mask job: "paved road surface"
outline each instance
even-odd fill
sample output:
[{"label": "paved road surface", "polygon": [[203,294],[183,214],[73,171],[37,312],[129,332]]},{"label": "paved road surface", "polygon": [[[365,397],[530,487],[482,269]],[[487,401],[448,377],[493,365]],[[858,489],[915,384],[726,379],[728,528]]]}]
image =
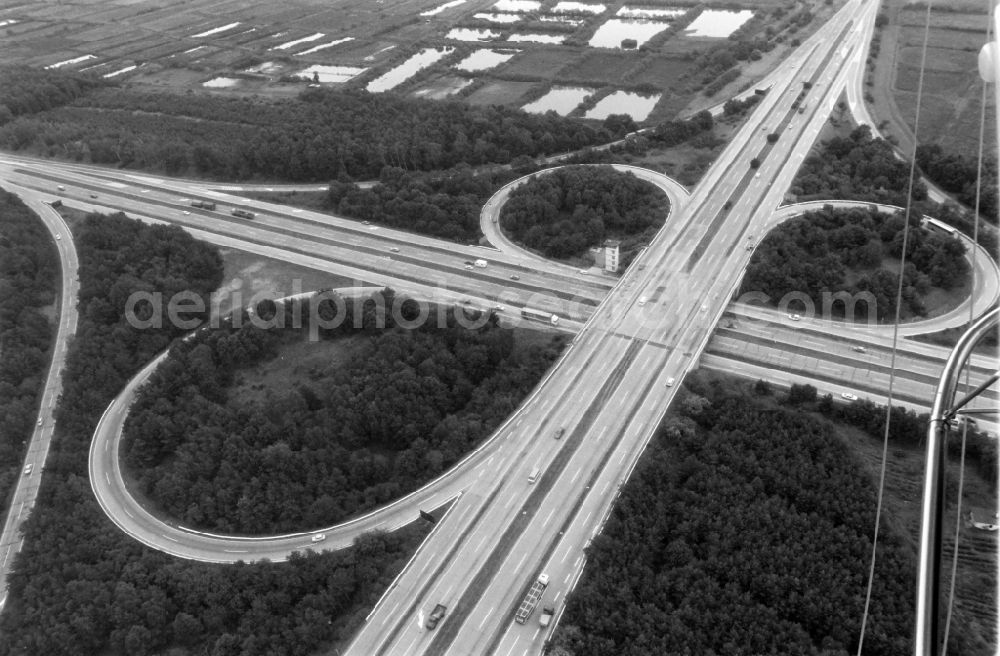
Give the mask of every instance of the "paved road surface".
[{"label": "paved road surface", "polygon": [[[43,203],[37,193],[11,185],[4,185],[7,190],[18,195],[32,211],[39,215],[52,235],[61,237],[55,243],[59,253],[61,268],[61,286],[59,292],[58,328],[54,343],[53,355],[42,394],[38,419],[41,423],[35,427],[15,490],[0,537],[0,611],[6,602],[8,579],[23,542],[20,532],[21,526],[29,515],[35,502],[54,427],[53,411],[62,388],[62,374],[70,338],[76,332],[77,318],[76,304],[79,288],[77,272],[78,264],[75,248],[68,228],[58,213]],[[32,467],[31,474],[23,474],[27,465]]]}]

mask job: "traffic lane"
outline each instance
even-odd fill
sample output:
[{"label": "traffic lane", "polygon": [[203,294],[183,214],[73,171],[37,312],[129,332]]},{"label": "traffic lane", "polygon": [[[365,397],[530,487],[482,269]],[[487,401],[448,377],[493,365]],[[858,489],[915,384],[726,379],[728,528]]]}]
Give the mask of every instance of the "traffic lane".
[{"label": "traffic lane", "polygon": [[[527,481],[527,475],[532,467],[548,468],[557,451],[565,442],[544,437],[542,433],[536,433],[535,449],[526,451],[532,447],[521,447],[523,457],[519,457],[514,474],[499,492],[495,503],[487,509],[481,523],[482,529],[464,540],[465,549],[451,560],[447,569],[438,576],[440,581],[469,580],[493,551],[482,547],[496,544],[507,525],[520,511],[521,507],[534,489]],[[566,426],[572,416],[578,416],[591,400],[584,395],[572,395],[566,403],[558,404],[562,415],[553,422],[548,420],[544,408],[537,409],[543,416],[540,421],[550,429],[555,424]],[[432,608],[435,603],[445,603],[454,612],[454,602],[450,598],[454,590],[452,586],[440,585],[431,590],[428,596],[420,600],[421,607]],[[395,642],[387,647],[394,650],[403,651],[424,640],[418,634],[422,629],[413,625],[403,629]],[[578,383],[587,391],[598,389],[599,372],[588,370],[587,375],[596,378]],[[361,642],[352,647],[352,653],[372,653],[370,643],[365,645],[367,652],[361,648]],[[612,346],[603,351],[607,353],[612,352]],[[570,394],[566,388],[564,394]]]},{"label": "traffic lane", "polygon": [[[599,531],[623,481],[627,478],[638,457],[645,448],[648,441],[642,438],[622,441],[603,466],[588,473],[589,488],[583,491],[583,499],[575,514],[575,518],[556,539],[556,544],[539,569],[550,576],[550,582],[538,606],[553,606],[560,613],[559,600],[571,590],[573,582],[581,570],[584,562],[584,549],[592,537]],[[624,431],[625,437],[650,434],[659,425],[661,416],[678,388],[674,386],[658,404],[642,403],[634,407]],[[533,645],[542,634],[541,627],[537,626],[538,610],[524,626],[512,622],[509,613],[506,627],[501,626],[502,633],[494,653],[517,652],[524,645]],[[653,384],[656,388],[665,387],[665,379],[671,374],[678,376],[685,365],[682,358],[674,357],[656,367]],[[464,653],[472,653],[484,646],[481,642],[460,645],[469,649]],[[611,417],[603,426],[602,431],[612,430],[620,422]]]},{"label": "traffic lane", "polygon": [[[584,517],[583,527],[590,521],[592,512],[578,509],[585,504],[590,484],[612,462],[615,449],[635,438],[626,428],[618,432],[622,417],[634,417],[638,411],[635,404],[642,404],[645,390],[663,382],[666,355],[662,349],[644,347],[629,370],[632,379],[623,378],[614,396],[620,400],[602,407],[580,446],[557,478],[536,512],[493,578],[491,589],[503,588],[498,598],[511,600],[498,610],[497,621],[500,625],[510,620],[512,609],[520,600],[518,596],[534,577],[538,565],[532,567],[532,562],[538,562],[549,550],[549,544],[554,542],[551,533],[558,527],[564,527],[572,514]],[[484,634],[473,626],[485,612],[493,599],[481,600],[467,616],[467,620],[457,639],[457,648],[466,653],[478,653],[485,650],[494,633]],[[576,551],[562,554],[563,561],[569,557],[580,558]],[[628,384],[628,394],[620,393]],[[573,506],[566,504],[569,499],[575,500]],[[543,511],[547,506],[550,510],[549,515]]]}]

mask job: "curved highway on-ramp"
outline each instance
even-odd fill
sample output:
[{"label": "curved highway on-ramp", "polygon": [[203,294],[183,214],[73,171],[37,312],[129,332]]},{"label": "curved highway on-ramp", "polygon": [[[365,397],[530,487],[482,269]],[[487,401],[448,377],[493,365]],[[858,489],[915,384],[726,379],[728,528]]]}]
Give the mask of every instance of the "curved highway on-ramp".
[{"label": "curved highway on-ramp", "polygon": [[[499,221],[501,210],[512,191],[533,178],[553,172],[564,167],[556,166],[523,176],[506,184],[491,196],[484,206],[480,214],[480,227],[487,240],[500,251],[518,259],[523,262],[544,270],[557,269],[563,272],[576,270],[576,268],[566,264],[555,262],[514,242],[503,233]],[[585,164],[581,166],[609,166],[620,172],[632,174],[639,179],[654,185],[665,193],[670,203],[669,216],[678,213],[689,194],[688,190],[673,178],[647,168],[621,164]]]},{"label": "curved highway on-ramp", "polygon": [[[457,496],[482,474],[485,466],[492,468],[504,464],[497,450],[520,426],[520,408],[484,443],[459,463],[415,492],[357,518],[326,528],[280,535],[246,537],[197,531],[154,516],[129,493],[121,471],[119,445],[125,417],[137,390],[148,378],[166,355],[162,354],[133,378],[105,412],[96,429],[90,452],[90,479],[93,490],[103,510],[120,529],[148,546],[179,557],[210,562],[228,563],[264,559],[281,562],[294,552],[309,549],[337,549],[350,546],[359,535],[374,530],[395,530],[415,520],[421,511],[438,508]],[[977,280],[975,303],[977,313],[995,304],[1000,286],[1000,268],[980,247],[969,252],[976,254]],[[764,233],[795,216],[827,206],[868,208],[874,204],[860,201],[815,201],[780,207],[761,227]],[[901,326],[901,334],[921,334],[963,324],[968,321],[968,301],[942,316]],[[777,310],[756,306],[735,306],[735,312],[762,320],[781,321],[784,315]],[[856,338],[865,334],[885,336],[891,333],[892,326],[841,325]],[[657,180],[661,189],[677,185],[656,172],[640,169],[644,179]],[[823,318],[806,317],[801,325],[817,326],[826,323]],[[535,402],[539,387],[520,407],[525,408]],[[880,204],[880,211],[890,213],[900,208]],[[311,538],[319,532],[326,536],[321,543],[313,543]],[[551,377],[562,364],[561,358],[545,378]],[[618,284],[633,284],[626,276]],[[484,210],[489,226],[495,225]],[[499,205],[492,205],[492,212],[499,212]],[[672,211],[682,205],[672,203]]]},{"label": "curved highway on-ramp", "polygon": [[[53,344],[53,354],[45,384],[41,394],[39,415],[15,489],[0,536],[0,610],[6,602],[8,577],[17,554],[20,550],[23,542],[20,532],[21,526],[31,512],[36,499],[54,427],[53,413],[62,387],[62,375],[71,337],[76,331],[78,315],[77,306],[79,288],[77,255],[69,229],[58,212],[43,202],[41,194],[18,186],[5,184],[7,190],[18,195],[25,204],[38,215],[55,240],[61,267],[61,286],[59,292],[58,329]],[[24,473],[30,465],[31,471]]]}]

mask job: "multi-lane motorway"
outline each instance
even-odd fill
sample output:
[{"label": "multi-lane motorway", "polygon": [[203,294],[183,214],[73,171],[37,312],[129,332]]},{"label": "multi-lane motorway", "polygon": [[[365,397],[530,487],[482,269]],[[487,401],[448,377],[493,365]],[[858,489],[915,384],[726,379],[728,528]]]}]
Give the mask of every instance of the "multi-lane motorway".
[{"label": "multi-lane motorway", "polygon": [[[583,567],[583,547],[604,520],[618,490],[656,428],[684,373],[700,363],[758,375],[780,368],[832,391],[876,392],[885,388],[885,330],[864,336],[879,345],[866,353],[845,350],[845,341],[829,336],[830,325],[803,323],[792,326],[761,309],[735,307],[705,351],[711,332],[725,312],[751,252],[745,246],[774,226],[777,206],[849,76],[849,65],[866,47],[877,6],[851,1],[824,28],[798,48],[774,75],[771,90],[692,193],[672,196],[673,215],[633,267],[617,283],[530,257],[504,243],[500,250],[462,246],[297,209],[246,200],[196,183],[143,176],[117,177],[87,167],[3,156],[0,177],[25,189],[52,194],[56,183],[64,185],[66,201],[123,210],[136,217],[181,224],[201,238],[382,284],[401,286],[433,299],[474,298],[485,304],[549,308],[580,334],[536,391],[488,442],[440,480],[389,507],[327,531],[324,547],[346,546],[360,531],[394,528],[413,520],[417,508],[430,509],[453,500],[447,514],[375,609],[348,650],[354,654],[537,653],[544,635],[536,623],[512,624],[512,610],[534,577],[543,570],[551,579],[543,603],[559,606]],[[182,557],[221,562],[286,557],[291,551],[314,546],[306,533],[255,540],[200,534],[153,518],[126,494],[118,465],[116,440],[138,377],[106,411],[90,451],[92,485],[106,511],[120,527],[148,545]],[[942,349],[908,346],[900,395],[920,395]],[[250,207],[259,214],[252,223],[189,207],[192,198],[216,201],[221,207]],[[434,632],[424,628],[424,618],[437,602],[449,607],[445,619]],[[488,233],[501,198],[482,212]],[[483,257],[491,262],[486,269],[468,268],[467,261]],[[769,132],[782,133],[776,145],[766,144]],[[748,166],[754,156],[764,163],[755,171]],[[865,382],[853,377],[858,370],[870,372]]]}]

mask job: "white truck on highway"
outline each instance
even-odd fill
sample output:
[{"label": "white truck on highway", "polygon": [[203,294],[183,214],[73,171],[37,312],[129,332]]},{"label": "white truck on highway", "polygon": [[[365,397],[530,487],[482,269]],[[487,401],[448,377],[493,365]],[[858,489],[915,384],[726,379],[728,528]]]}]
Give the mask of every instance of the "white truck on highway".
[{"label": "white truck on highway", "polygon": [[534,610],[542,596],[549,580],[548,574],[541,573],[532,585],[524,599],[519,606],[515,615],[515,621],[520,624],[524,624]]},{"label": "white truck on highway", "polygon": [[554,615],[554,609],[551,607],[546,607],[542,609],[542,614],[539,619],[539,625],[544,628],[549,626],[551,620]]},{"label": "white truck on highway", "polygon": [[488,266],[488,262],[484,259],[477,259],[473,262],[475,266],[481,268],[485,268]]}]

